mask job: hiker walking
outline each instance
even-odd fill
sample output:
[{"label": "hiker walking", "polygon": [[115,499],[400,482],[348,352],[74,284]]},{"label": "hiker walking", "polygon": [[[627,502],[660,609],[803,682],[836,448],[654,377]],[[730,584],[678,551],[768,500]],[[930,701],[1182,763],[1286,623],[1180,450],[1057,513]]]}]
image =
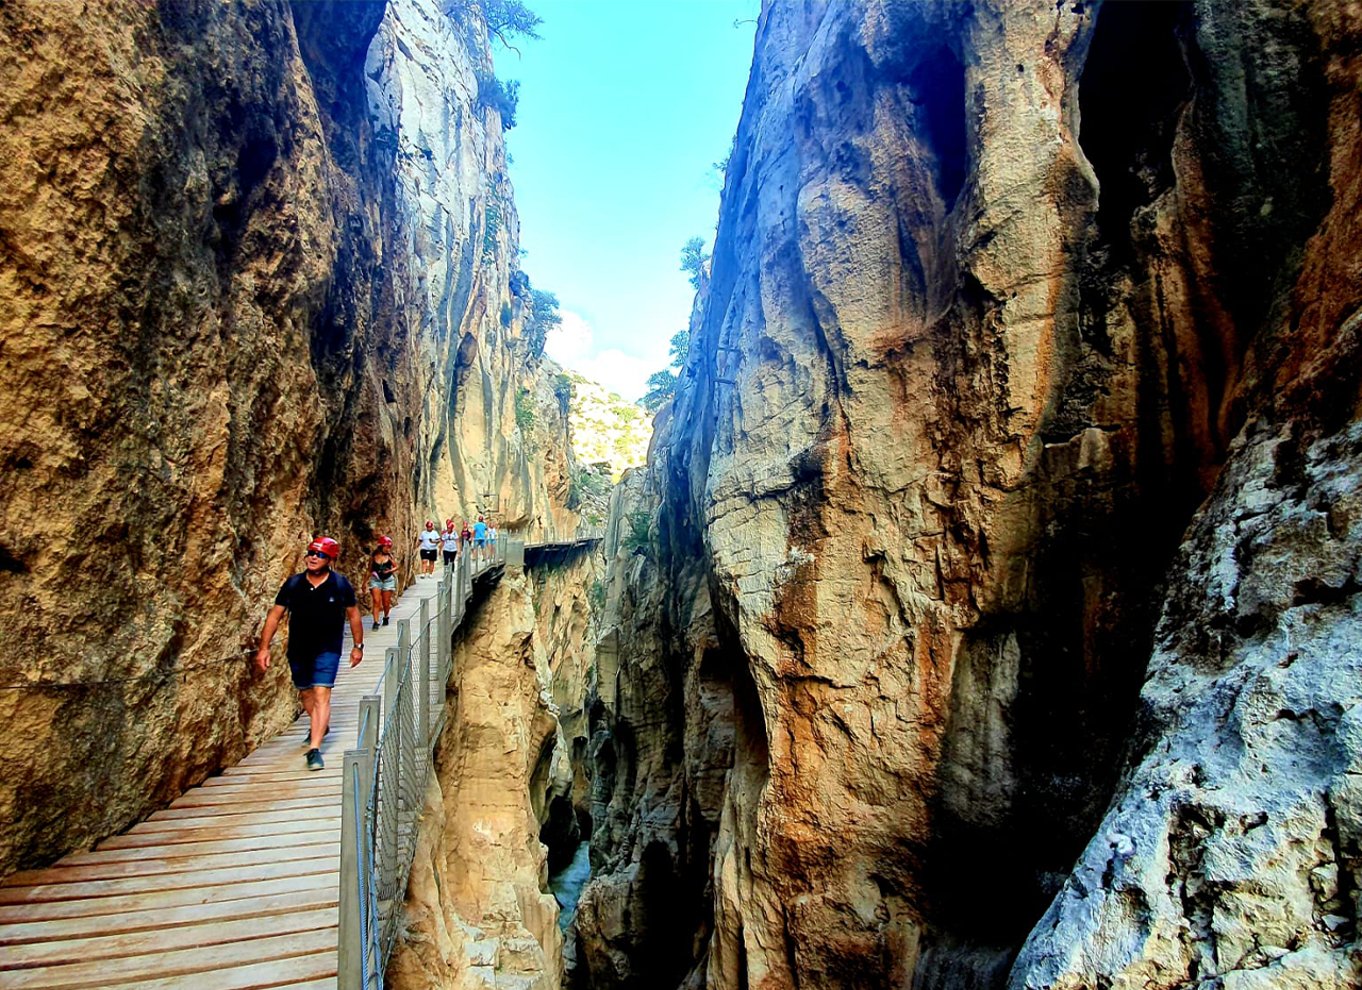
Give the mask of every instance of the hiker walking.
[{"label": "hiker walking", "polygon": [[380,536],[376,547],[371,556],[371,569],[369,587],[371,594],[371,607],[373,615],[373,629],[380,629],[380,616],[384,627],[388,625],[393,596],[396,589],[396,560],[392,557],[393,541],[389,536]]},{"label": "hiker walking", "polygon": [[454,526],[453,518],[446,520],[444,531],[440,533],[444,566],[454,566],[456,561],[459,547],[459,535]]},{"label": "hiker walking", "polygon": [[363,654],[363,623],[353,587],[346,578],[330,569],[339,554],[339,543],[324,535],[308,544],[304,571],[285,580],[268,614],[255,662],[261,673],[269,668],[271,656],[270,643],[285,613],[289,615],[288,660],[295,687],[300,691],[302,704],[310,719],[306,765],[310,771],[324,769],[320,746],[329,728],[331,694],[338,671],[345,621],[349,622],[354,645],[350,653],[350,667],[360,664]]},{"label": "hiker walking", "polygon": [[487,525],[482,515],[479,515],[473,527],[473,536],[477,560],[485,560],[487,538]]},{"label": "hiker walking", "polygon": [[435,529],[433,521],[427,520],[425,524],[425,528],[420,534],[417,541],[420,553],[422,576],[433,574],[440,543],[440,535]]}]

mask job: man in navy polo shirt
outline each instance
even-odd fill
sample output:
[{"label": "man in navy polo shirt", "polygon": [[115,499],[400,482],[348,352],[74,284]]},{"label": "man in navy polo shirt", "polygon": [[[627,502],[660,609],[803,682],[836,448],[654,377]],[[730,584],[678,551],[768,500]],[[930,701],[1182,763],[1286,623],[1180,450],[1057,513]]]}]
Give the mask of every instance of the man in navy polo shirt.
[{"label": "man in navy polo shirt", "polygon": [[271,641],[285,612],[289,615],[288,659],[294,684],[300,691],[303,706],[311,719],[306,762],[309,771],[325,768],[319,748],[329,725],[331,692],[338,672],[345,620],[349,621],[354,645],[350,653],[350,667],[360,664],[363,654],[363,623],[353,587],[346,578],[330,569],[339,552],[338,542],[328,537],[319,537],[308,546],[304,571],[285,580],[268,615],[255,663],[262,672],[269,668]]}]

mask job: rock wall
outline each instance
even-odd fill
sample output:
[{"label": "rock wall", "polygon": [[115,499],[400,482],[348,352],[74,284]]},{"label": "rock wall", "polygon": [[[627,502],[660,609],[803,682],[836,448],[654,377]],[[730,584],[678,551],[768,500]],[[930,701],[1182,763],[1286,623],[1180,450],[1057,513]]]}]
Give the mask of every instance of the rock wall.
[{"label": "rock wall", "polygon": [[393,151],[395,173],[393,211],[409,220],[397,252],[411,275],[402,285],[420,387],[417,413],[403,424],[420,453],[413,467],[417,502],[431,518],[475,518],[478,512],[494,514],[502,527],[552,535],[572,531],[576,518],[564,512],[569,472],[565,417],[551,393],[558,366],[530,357],[520,338],[527,305],[517,278],[519,229],[499,115],[478,102],[479,81],[494,74],[485,29],[474,8],[449,15],[436,0],[388,0],[386,13],[366,57],[364,72],[376,143]]},{"label": "rock wall", "polygon": [[631,509],[643,535],[615,559],[599,666],[600,730],[593,738],[597,868],[578,920],[590,986],[978,986],[1124,986],[1355,982],[1356,819],[1346,775],[1355,759],[1348,728],[1359,658],[1350,636],[1357,560],[1347,493],[1357,472],[1356,268],[1358,20],[1348,4],[789,2],[764,5],[709,278],[697,302],[687,366]]},{"label": "rock wall", "polygon": [[124,827],[286,724],[295,698],[281,667],[261,681],[250,673],[247,653],[280,580],[298,567],[303,543],[321,529],[341,538],[344,568],[359,569],[363,545],[381,531],[411,545],[420,519],[434,511],[469,513],[487,491],[505,518],[549,529],[567,517],[547,489],[567,486],[565,427],[546,413],[534,438],[516,426],[514,397],[551,395],[551,377],[520,344],[521,308],[511,289],[516,230],[498,114],[477,104],[476,76],[491,65],[482,27],[450,21],[430,2],[116,2],[91,6],[26,0],[0,8],[5,52],[0,138],[0,361],[5,428],[0,437],[0,664],[0,714],[8,727],[0,772],[0,874],[45,862]]}]

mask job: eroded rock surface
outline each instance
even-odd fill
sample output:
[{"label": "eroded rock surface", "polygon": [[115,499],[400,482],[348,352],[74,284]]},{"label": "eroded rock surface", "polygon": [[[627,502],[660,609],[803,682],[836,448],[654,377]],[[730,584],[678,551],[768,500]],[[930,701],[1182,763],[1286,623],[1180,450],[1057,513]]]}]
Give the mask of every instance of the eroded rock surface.
[{"label": "eroded rock surface", "polygon": [[1354,981],[1356,857],[1346,775],[1355,757],[1348,733],[1359,665],[1352,620],[1356,564],[1347,494],[1356,475],[1358,246],[1347,221],[1357,210],[1357,14],[1346,3],[768,3],[724,194],[711,275],[697,301],[688,366],[630,506],[645,536],[614,556],[593,726],[596,868],[577,922],[591,986],[988,988],[1014,986],[1164,986]]}]

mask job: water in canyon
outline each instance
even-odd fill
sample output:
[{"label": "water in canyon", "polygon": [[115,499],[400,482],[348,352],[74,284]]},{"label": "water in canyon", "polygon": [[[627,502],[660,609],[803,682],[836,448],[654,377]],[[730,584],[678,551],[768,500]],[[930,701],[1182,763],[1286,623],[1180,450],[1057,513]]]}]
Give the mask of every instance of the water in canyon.
[{"label": "water in canyon", "polygon": [[566,933],[575,915],[579,898],[591,874],[589,842],[580,842],[577,847],[570,862],[559,871],[550,875],[548,885],[560,908],[559,929]]}]

